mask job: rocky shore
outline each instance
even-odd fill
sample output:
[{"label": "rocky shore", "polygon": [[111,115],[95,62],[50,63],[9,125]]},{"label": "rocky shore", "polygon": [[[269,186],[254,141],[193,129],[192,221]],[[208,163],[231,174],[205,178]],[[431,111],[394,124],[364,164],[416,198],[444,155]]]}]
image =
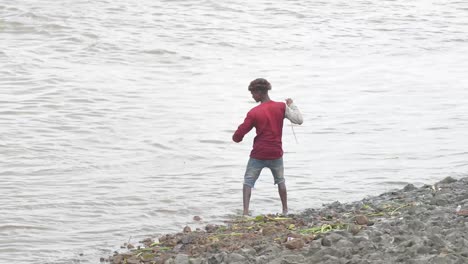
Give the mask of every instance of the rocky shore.
[{"label": "rocky shore", "polygon": [[[279,264],[312,263],[340,263],[344,264],[365,263],[373,264],[382,263],[468,263],[468,204],[468,178],[456,179],[449,177],[433,185],[427,185],[417,188],[411,184],[398,191],[389,192],[355,202],[343,204],[338,202],[325,205],[319,209],[309,209],[299,214],[286,216],[272,215],[261,215],[250,218],[231,219],[224,225],[207,225],[204,230],[192,230],[188,225],[179,233],[165,235],[156,239],[148,238],[136,245],[125,244],[125,252],[101,258],[101,262],[120,264],[155,263],[160,264],[264,263]],[[194,216],[194,221],[200,219]]]}]

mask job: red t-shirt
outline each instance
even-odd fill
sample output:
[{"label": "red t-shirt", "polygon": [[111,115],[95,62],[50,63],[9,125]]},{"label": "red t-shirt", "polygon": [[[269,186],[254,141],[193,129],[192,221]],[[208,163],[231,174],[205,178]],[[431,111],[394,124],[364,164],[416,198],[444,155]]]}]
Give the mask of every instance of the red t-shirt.
[{"label": "red t-shirt", "polygon": [[253,148],[251,152],[250,157],[263,160],[271,160],[281,158],[283,154],[282,145],[282,137],[283,123],[285,116],[285,110],[286,104],[281,102],[275,102],[270,100],[270,101],[261,104],[251,109],[248,113],[244,121],[233,135],[233,140],[236,142],[240,142],[247,133],[254,127],[256,128],[256,136],[254,139]]}]

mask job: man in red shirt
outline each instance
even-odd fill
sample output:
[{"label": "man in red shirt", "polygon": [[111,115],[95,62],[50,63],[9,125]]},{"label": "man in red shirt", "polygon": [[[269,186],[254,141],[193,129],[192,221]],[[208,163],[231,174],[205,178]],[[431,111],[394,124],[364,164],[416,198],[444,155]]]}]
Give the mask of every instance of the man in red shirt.
[{"label": "man in red shirt", "polygon": [[285,117],[295,124],[302,124],[303,120],[301,113],[290,98],[286,99],[286,103],[272,101],[269,97],[268,90],[272,90],[269,82],[261,77],[252,81],[248,88],[251,93],[254,100],[261,103],[249,111],[244,121],[237,129],[232,138],[236,142],[241,142],[244,136],[254,127],[256,128],[256,135],[244,177],[243,194],[243,214],[248,215],[251,191],[263,168],[268,167],[271,171],[274,178],[274,183],[278,185],[278,190],[282,204],[282,212],[284,216],[288,213],[287,198],[287,193],[284,176],[282,141],[283,122]]}]

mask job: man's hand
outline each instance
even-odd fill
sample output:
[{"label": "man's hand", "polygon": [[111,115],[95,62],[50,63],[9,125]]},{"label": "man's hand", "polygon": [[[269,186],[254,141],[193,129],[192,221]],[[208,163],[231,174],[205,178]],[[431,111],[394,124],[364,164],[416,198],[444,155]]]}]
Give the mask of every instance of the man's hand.
[{"label": "man's hand", "polygon": [[294,101],[290,98],[286,98],[288,99],[285,99],[287,106],[290,106],[293,102]]}]

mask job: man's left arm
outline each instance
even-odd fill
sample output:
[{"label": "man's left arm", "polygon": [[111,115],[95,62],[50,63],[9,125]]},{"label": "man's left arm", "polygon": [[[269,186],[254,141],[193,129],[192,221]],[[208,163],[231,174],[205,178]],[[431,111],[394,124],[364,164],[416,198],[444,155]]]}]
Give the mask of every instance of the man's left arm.
[{"label": "man's left arm", "polygon": [[301,113],[296,105],[294,104],[292,99],[288,98],[286,101],[285,118],[289,119],[292,123],[301,125],[303,122],[303,118]]}]

